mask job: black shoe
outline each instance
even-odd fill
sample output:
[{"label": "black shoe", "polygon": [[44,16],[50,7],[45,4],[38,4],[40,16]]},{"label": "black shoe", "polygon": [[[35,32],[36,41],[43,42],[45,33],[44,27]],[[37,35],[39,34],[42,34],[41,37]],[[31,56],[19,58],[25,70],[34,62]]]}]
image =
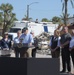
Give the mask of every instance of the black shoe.
[{"label": "black shoe", "polygon": [[72,74],[71,71],[66,72],[69,74]]},{"label": "black shoe", "polygon": [[61,71],[59,72],[61,73],[63,73],[67,72],[63,70]]}]

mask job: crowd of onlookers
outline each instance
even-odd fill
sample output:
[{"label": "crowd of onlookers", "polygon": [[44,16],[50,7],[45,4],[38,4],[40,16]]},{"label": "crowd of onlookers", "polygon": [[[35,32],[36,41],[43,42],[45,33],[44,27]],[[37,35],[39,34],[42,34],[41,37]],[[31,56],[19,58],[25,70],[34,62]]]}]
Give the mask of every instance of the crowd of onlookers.
[{"label": "crowd of onlookers", "polygon": [[[49,44],[48,44],[51,51],[52,58],[59,58],[60,57],[60,53],[61,53],[62,61],[62,68],[63,68],[61,72],[60,73],[66,72],[66,70],[67,68],[67,72],[70,73],[71,73],[71,63],[70,59],[72,58],[73,66],[74,68],[74,30],[72,30],[72,33],[69,33],[68,31],[68,27],[66,26],[64,26],[62,30],[63,34],[61,35],[59,30],[55,30],[54,33],[55,34],[51,37],[50,42]],[[26,44],[29,46],[27,47],[23,48],[25,47],[19,48],[17,50],[17,47],[14,48],[13,46],[14,49],[15,57],[19,58],[19,57],[23,58],[28,57],[35,57],[36,55],[36,51],[38,47],[38,42],[36,38],[34,37],[34,33],[32,30],[29,34],[28,32],[28,28],[25,27],[23,30],[23,34],[21,30],[20,29],[17,33],[17,37],[14,38],[13,43],[14,44],[23,43],[21,44]],[[10,51],[12,47],[12,46],[10,38],[8,38],[8,34],[6,31],[3,38],[0,42],[1,48],[3,53],[2,54],[1,56],[12,56],[10,55]],[[32,49],[33,44],[34,46]],[[20,46],[19,44],[18,46]]]}]

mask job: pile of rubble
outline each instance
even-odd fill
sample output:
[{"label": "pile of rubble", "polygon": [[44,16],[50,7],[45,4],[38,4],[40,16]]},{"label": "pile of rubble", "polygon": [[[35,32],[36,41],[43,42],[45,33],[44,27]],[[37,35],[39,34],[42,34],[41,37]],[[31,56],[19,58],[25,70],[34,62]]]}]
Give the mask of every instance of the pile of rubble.
[{"label": "pile of rubble", "polygon": [[39,49],[43,50],[47,50],[48,48],[49,40],[50,36],[49,33],[45,32],[41,33],[40,35],[36,36],[36,37],[38,41],[38,45]]},{"label": "pile of rubble", "polygon": [[45,40],[49,40],[50,35],[48,34],[50,33],[44,32],[40,34],[41,35],[36,36],[39,41]]}]

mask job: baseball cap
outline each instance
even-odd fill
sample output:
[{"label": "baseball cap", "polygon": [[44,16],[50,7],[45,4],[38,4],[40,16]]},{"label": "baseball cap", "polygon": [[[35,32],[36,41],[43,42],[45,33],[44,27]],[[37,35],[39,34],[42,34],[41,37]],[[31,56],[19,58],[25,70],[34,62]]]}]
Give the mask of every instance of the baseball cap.
[{"label": "baseball cap", "polygon": [[28,30],[28,28],[26,27],[24,27],[23,30],[24,31]]}]

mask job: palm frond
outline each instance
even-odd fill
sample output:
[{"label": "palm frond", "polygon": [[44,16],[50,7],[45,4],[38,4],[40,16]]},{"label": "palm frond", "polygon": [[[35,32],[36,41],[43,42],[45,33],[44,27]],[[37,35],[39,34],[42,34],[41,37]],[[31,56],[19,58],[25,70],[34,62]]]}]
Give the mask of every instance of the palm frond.
[{"label": "palm frond", "polygon": [[62,2],[63,0],[60,1]]},{"label": "palm frond", "polygon": [[62,10],[63,12],[65,4],[63,1],[63,3],[62,6],[63,4]]},{"label": "palm frond", "polygon": [[72,6],[74,9],[74,5],[73,2],[74,0],[71,0],[70,1]]}]

